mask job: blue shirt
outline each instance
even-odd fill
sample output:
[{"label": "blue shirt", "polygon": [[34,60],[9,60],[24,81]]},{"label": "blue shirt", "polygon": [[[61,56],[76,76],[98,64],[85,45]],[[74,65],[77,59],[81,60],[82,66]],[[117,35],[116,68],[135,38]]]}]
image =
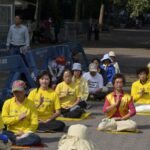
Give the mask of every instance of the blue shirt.
[{"label": "blue shirt", "polygon": [[19,46],[23,45],[28,47],[29,46],[30,46],[29,34],[28,30],[26,26],[22,25],[17,26],[14,24],[15,25],[11,25],[9,30],[7,38],[7,42],[6,45],[9,46],[11,45],[9,44],[17,45],[15,46]]},{"label": "blue shirt", "polygon": [[106,71],[107,79],[108,83],[112,83],[113,78],[115,74],[115,69],[113,65],[111,64],[107,66],[103,65],[101,65],[100,68],[105,70]]}]

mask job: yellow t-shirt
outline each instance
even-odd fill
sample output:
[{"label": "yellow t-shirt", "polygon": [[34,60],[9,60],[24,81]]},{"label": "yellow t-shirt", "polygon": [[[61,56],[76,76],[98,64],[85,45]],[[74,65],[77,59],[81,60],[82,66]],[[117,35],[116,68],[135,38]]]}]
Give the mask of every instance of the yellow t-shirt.
[{"label": "yellow t-shirt", "polygon": [[28,97],[28,99],[29,99],[35,103],[35,106],[38,106],[39,105],[41,96],[43,97],[43,103],[37,108],[38,114],[38,118],[42,120],[46,120],[50,118],[55,112],[55,111],[60,109],[61,108],[60,106],[60,102],[58,97],[56,93],[54,93],[56,92],[50,89],[46,90],[42,90],[41,88],[37,89],[39,90],[35,89],[32,91],[30,93]]},{"label": "yellow t-shirt", "polygon": [[0,132],[4,127],[1,115],[0,116]]},{"label": "yellow t-shirt", "polygon": [[[34,105],[31,101],[26,98],[24,102],[21,104],[17,104],[15,99],[13,96],[13,98],[6,100],[3,106],[2,111],[2,117],[4,124],[8,125],[7,126],[7,130],[12,132],[17,133],[20,131],[24,132],[25,133],[29,131],[33,131],[32,132],[36,131],[36,130],[38,126],[38,118],[36,109]],[[22,120],[19,120],[19,116],[23,113],[26,113],[27,115],[27,117]]]},{"label": "yellow t-shirt", "polygon": [[[68,84],[70,85],[66,84],[63,80],[63,82],[59,83],[56,88],[56,90],[55,90],[59,97],[64,96],[65,96],[64,98],[60,100],[61,107],[64,108],[68,107],[69,105],[69,107],[73,106],[77,99],[78,98],[82,97],[81,96],[79,91],[79,87],[74,83]],[[66,93],[68,93],[67,97],[66,95],[65,97]]]},{"label": "yellow t-shirt", "polygon": [[[140,83],[139,79],[138,81],[137,81],[132,84],[131,95],[133,96],[133,100],[134,100],[136,104],[150,104],[150,81],[147,81],[144,85]],[[141,98],[140,96],[140,92],[143,88],[145,92],[145,93]]]},{"label": "yellow t-shirt", "polygon": [[87,80],[86,80],[82,77],[78,78],[80,79],[75,79],[73,76],[73,82],[79,87],[79,91],[81,96],[81,100],[82,100],[86,101],[88,97],[89,93],[88,83]]}]

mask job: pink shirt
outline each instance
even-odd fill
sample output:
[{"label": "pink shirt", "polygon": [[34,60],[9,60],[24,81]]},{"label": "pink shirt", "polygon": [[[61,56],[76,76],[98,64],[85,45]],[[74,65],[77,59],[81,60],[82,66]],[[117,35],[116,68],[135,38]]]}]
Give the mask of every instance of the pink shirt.
[{"label": "pink shirt", "polygon": [[[132,100],[131,100],[128,106],[130,117],[134,116],[136,113],[135,107]],[[106,109],[109,105],[110,107],[110,104],[107,98],[106,97],[105,102],[103,108],[103,112],[106,113]],[[112,116],[112,118],[117,117],[121,117],[119,110],[119,106],[118,105],[116,113]],[[123,91],[121,95],[120,94],[120,99],[122,99],[123,95],[124,97]],[[116,102],[116,94],[114,91],[113,95],[114,93],[114,98]]]}]

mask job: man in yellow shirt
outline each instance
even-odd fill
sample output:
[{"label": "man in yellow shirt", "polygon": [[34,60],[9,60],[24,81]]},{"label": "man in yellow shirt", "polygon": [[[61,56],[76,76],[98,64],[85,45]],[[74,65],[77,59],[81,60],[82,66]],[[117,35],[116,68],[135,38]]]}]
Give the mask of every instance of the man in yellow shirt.
[{"label": "man in yellow shirt", "polygon": [[61,121],[56,120],[56,119],[60,114],[60,110],[61,108],[59,99],[56,93],[50,88],[51,86],[52,77],[50,76],[49,72],[45,71],[43,71],[38,75],[37,79],[37,83],[38,87],[32,91],[30,93],[28,97],[31,101],[33,101],[37,109],[38,113],[38,115],[39,125],[37,130],[40,132],[47,132],[54,131],[58,132],[59,131],[63,131],[65,124]]},{"label": "man in yellow shirt", "polygon": [[72,81],[72,74],[70,70],[65,70],[63,75],[63,79],[64,81],[58,84],[56,88],[56,92],[58,95],[60,100],[61,106],[61,113],[62,113],[64,117],[71,118],[80,118],[82,114],[85,111],[81,108],[80,104],[81,100],[81,95],[79,91],[79,87],[74,83]]},{"label": "man in yellow shirt", "polygon": [[134,102],[138,105],[139,105],[141,106],[137,106],[136,109],[137,112],[141,112],[148,111],[150,112],[150,80],[149,82],[148,77],[149,71],[147,67],[143,67],[145,68],[140,68],[137,72],[138,78],[139,79],[132,84],[131,94],[133,97]]},{"label": "man in yellow shirt", "polygon": [[19,80],[16,81],[15,80],[12,86],[12,90],[14,97],[5,101],[5,102],[2,109],[2,118],[4,123],[7,127],[7,131],[2,132],[9,137],[8,138],[13,142],[11,143],[22,146],[30,146],[39,144],[41,141],[40,137],[37,135],[33,133],[35,132],[38,125],[38,118],[36,109],[33,103],[26,98],[25,95],[25,84],[23,81]]}]

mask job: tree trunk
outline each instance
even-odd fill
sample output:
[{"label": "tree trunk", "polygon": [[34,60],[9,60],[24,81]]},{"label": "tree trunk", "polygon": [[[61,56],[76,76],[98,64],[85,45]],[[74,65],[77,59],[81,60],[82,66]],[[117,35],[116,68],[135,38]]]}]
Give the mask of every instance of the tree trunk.
[{"label": "tree trunk", "polygon": [[81,0],[76,0],[75,11],[75,20],[74,18],[75,22],[78,22],[80,18],[80,8]]},{"label": "tree trunk", "polygon": [[104,10],[104,3],[102,3],[101,6],[100,10],[99,21],[100,29],[102,32],[103,22]]}]

